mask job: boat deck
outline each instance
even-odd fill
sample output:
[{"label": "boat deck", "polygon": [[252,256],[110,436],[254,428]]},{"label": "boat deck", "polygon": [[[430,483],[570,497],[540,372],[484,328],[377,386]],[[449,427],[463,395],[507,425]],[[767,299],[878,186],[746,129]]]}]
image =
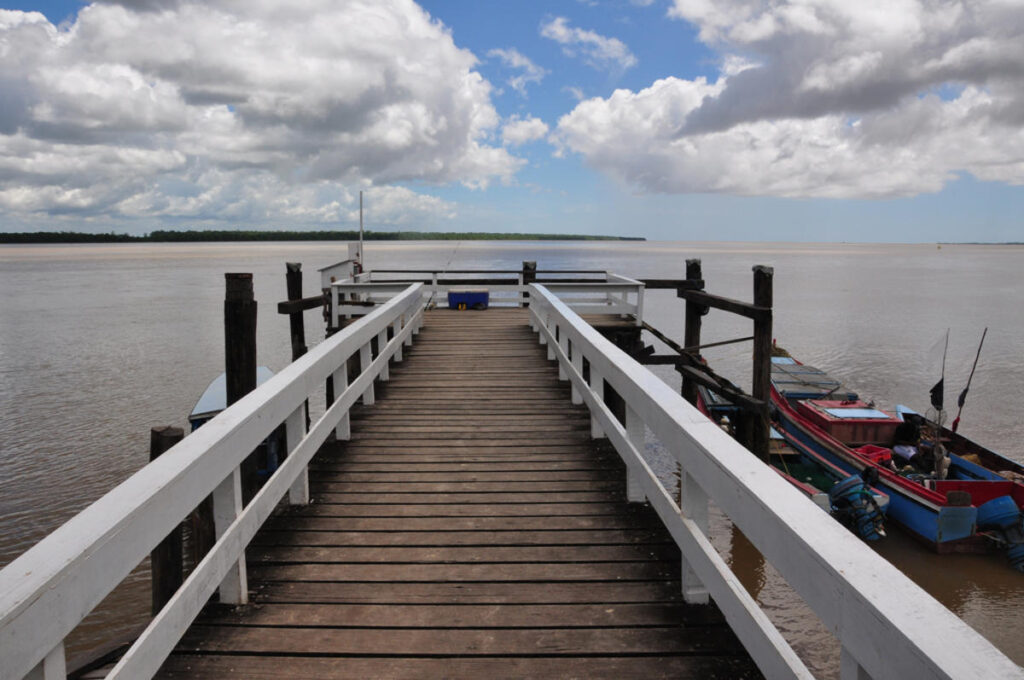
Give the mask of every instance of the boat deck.
[{"label": "boat deck", "polygon": [[679,551],[650,507],[625,502],[625,469],[610,446],[590,438],[588,411],[570,403],[569,389],[528,326],[527,311],[491,309],[485,312],[432,311],[403,362],[393,365],[389,382],[377,385],[377,404],[353,409],[351,441],[326,444],[309,469],[313,504],[289,509],[268,521],[247,552],[251,604],[240,608],[209,606],[163,666],[160,678],[497,678],[530,677],[743,678],[761,676],[715,606],[685,605],[681,600]]}]

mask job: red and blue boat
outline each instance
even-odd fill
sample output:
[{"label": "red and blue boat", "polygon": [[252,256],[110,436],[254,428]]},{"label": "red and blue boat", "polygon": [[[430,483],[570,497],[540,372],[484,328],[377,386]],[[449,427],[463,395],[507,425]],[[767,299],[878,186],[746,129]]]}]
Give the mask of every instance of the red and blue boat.
[{"label": "red and blue boat", "polygon": [[[1023,466],[939,426],[904,407],[892,415],[842,389],[840,383],[820,370],[786,357],[772,358],[772,385],[773,417],[780,432],[811,449],[849,474],[859,475],[872,468],[878,473],[877,486],[890,497],[887,516],[939,553],[1005,551],[1013,567],[1024,572],[1024,531],[1022,525],[1024,502]],[[948,461],[933,472],[895,464],[893,452],[902,423],[915,423],[934,440],[923,444],[941,444],[948,454]]]},{"label": "red and blue boat", "polygon": [[[889,502],[888,496],[872,486],[875,480],[873,470],[866,470],[863,475],[851,475],[821,456],[808,446],[772,427],[770,440],[769,463],[776,472],[823,510],[863,539],[871,542],[885,537],[884,518]],[[707,416],[720,424],[728,431],[739,409],[726,399],[702,387],[698,387],[698,408]]]}]

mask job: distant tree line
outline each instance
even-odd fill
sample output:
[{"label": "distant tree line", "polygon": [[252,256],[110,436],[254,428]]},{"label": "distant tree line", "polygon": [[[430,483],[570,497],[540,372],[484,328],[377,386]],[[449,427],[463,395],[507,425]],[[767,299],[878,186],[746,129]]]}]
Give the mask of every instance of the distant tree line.
[{"label": "distant tree line", "polygon": [[[359,239],[359,232],[355,230],[341,231],[288,231],[220,230],[186,231],[157,230],[145,235],[136,235],[109,233],[51,232],[22,232],[0,233],[0,243],[28,244],[53,243],[109,243],[132,242],[213,242],[236,241],[354,241]],[[363,240],[374,241],[434,240],[497,240],[644,241],[643,237],[629,237],[565,234],[460,232],[365,231]]]},{"label": "distant tree line", "polygon": [[0,243],[98,243],[131,242],[149,239],[142,237],[125,234],[103,233],[55,232],[18,232],[4,233],[0,232]]}]

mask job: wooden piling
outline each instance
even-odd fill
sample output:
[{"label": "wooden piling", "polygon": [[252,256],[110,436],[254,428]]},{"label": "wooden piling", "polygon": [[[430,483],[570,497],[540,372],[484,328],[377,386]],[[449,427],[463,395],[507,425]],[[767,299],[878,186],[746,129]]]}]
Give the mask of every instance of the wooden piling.
[{"label": "wooden piling", "polygon": [[[256,346],[257,303],[254,298],[252,273],[225,273],[226,288],[224,308],[225,334],[226,404],[231,405],[256,388],[257,381]],[[243,461],[241,467],[243,502],[247,503],[254,496],[258,486],[257,456],[251,455]]]},{"label": "wooden piling", "polygon": [[[537,265],[536,261],[522,261],[522,282],[525,287],[535,282],[537,278]],[[525,292],[523,302],[519,305],[522,307],[527,307],[529,303],[529,293]]]},{"label": "wooden piling", "polygon": [[753,452],[766,462],[769,458],[770,428],[768,406],[770,401],[771,340],[772,336],[773,268],[762,265],[753,266],[753,302],[756,307],[767,309],[767,313],[762,314],[754,319],[754,332],[752,396],[762,402],[760,412],[751,424],[751,443]]},{"label": "wooden piling", "polygon": [[[304,355],[308,351],[305,342],[304,319],[301,310],[289,314],[292,354],[293,361]],[[302,278],[301,263],[286,263],[286,284],[288,301],[302,300]]]},{"label": "wooden piling", "polygon": [[[292,361],[296,360],[305,354],[308,350],[305,341],[304,319],[302,309],[289,312],[289,319],[292,354]],[[286,263],[286,293],[289,301],[302,301],[302,278],[301,263]],[[305,406],[306,426],[308,431],[310,424],[309,404],[307,399]]]},{"label": "wooden piling", "polygon": [[[155,616],[171,598],[183,582],[183,532],[180,524],[151,551],[152,599],[152,614]],[[151,429],[150,448],[150,461],[153,461],[183,439],[183,431],[180,427],[160,426]]]},{"label": "wooden piling", "polygon": [[[708,311],[708,307],[691,300],[687,299],[685,303],[685,314],[684,347],[699,347],[701,343],[701,334],[702,318]],[[701,259],[687,259],[686,264],[686,281],[696,290],[703,289]],[[682,377],[682,396],[690,403],[696,405],[698,396],[698,384],[684,373]]]},{"label": "wooden piling", "polygon": [[225,273],[226,291],[224,307],[225,319],[225,357],[227,393],[225,403],[229,406],[256,388],[256,338],[257,304],[254,298],[252,273]]},{"label": "wooden piling", "polygon": [[190,531],[191,537],[190,548],[190,562],[193,569],[212,548],[216,540],[213,513],[212,496],[209,496],[199,504],[190,517]]},{"label": "wooden piling", "polygon": [[[328,376],[325,382],[325,402],[328,406],[334,403],[335,400],[333,376]],[[329,328],[326,337],[330,337],[332,334]],[[352,379],[351,370],[349,370],[350,381]]]}]

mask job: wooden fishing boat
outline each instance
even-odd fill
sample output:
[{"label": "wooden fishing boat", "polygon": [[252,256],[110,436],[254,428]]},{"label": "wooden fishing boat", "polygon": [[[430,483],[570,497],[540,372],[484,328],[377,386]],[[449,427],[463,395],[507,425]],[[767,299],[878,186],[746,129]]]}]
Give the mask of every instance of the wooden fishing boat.
[{"label": "wooden fishing boat", "polygon": [[921,429],[940,432],[941,439],[949,450],[958,458],[956,467],[953,471],[959,479],[970,480],[985,480],[1000,481],[1005,480],[1024,483],[1024,465],[1000,454],[948,428],[940,426],[925,416],[904,405],[898,405],[894,408],[896,417],[902,421],[915,423]]},{"label": "wooden fishing boat", "polygon": [[[867,480],[858,475],[851,475],[818,454],[814,450],[786,434],[772,428],[771,433],[769,463],[780,475],[817,505],[865,540],[872,541],[885,537],[884,518],[889,502],[888,496],[872,486],[873,471],[867,472]],[[738,408],[724,398],[702,387],[698,387],[698,408],[707,416],[727,429],[730,422],[734,422]]]},{"label": "wooden fishing boat", "polygon": [[[225,409],[227,405],[227,380],[226,373],[222,373],[211,382],[200,396],[188,417],[191,431],[194,431]],[[256,379],[257,386],[261,385],[274,375],[273,371],[265,366],[258,366]]]},{"label": "wooden fishing boat", "polygon": [[[226,373],[221,373],[205,389],[188,416],[191,432],[195,431],[213,418],[227,407],[227,384]],[[276,470],[280,462],[280,452],[284,450],[283,429],[279,428],[259,445],[256,452],[257,468],[256,473],[259,478],[265,479]],[[267,366],[258,366],[256,379],[258,387],[275,375]]]},{"label": "wooden fishing boat", "polygon": [[938,552],[985,552],[998,548],[1004,549],[1015,569],[1024,571],[1024,534],[1021,530],[1022,509],[1024,505],[1024,485],[1001,476],[994,470],[983,467],[981,456],[973,457],[979,447],[957,449],[963,437],[938,437],[949,453],[947,470],[932,473],[894,463],[892,451],[898,428],[911,413],[905,408],[900,416],[888,413],[860,400],[856,394],[842,389],[840,383],[816,368],[802,364],[788,357],[775,357],[772,361],[772,398],[776,428],[815,451],[850,474],[860,474],[868,468],[878,472],[878,485],[890,498],[888,515]]}]

